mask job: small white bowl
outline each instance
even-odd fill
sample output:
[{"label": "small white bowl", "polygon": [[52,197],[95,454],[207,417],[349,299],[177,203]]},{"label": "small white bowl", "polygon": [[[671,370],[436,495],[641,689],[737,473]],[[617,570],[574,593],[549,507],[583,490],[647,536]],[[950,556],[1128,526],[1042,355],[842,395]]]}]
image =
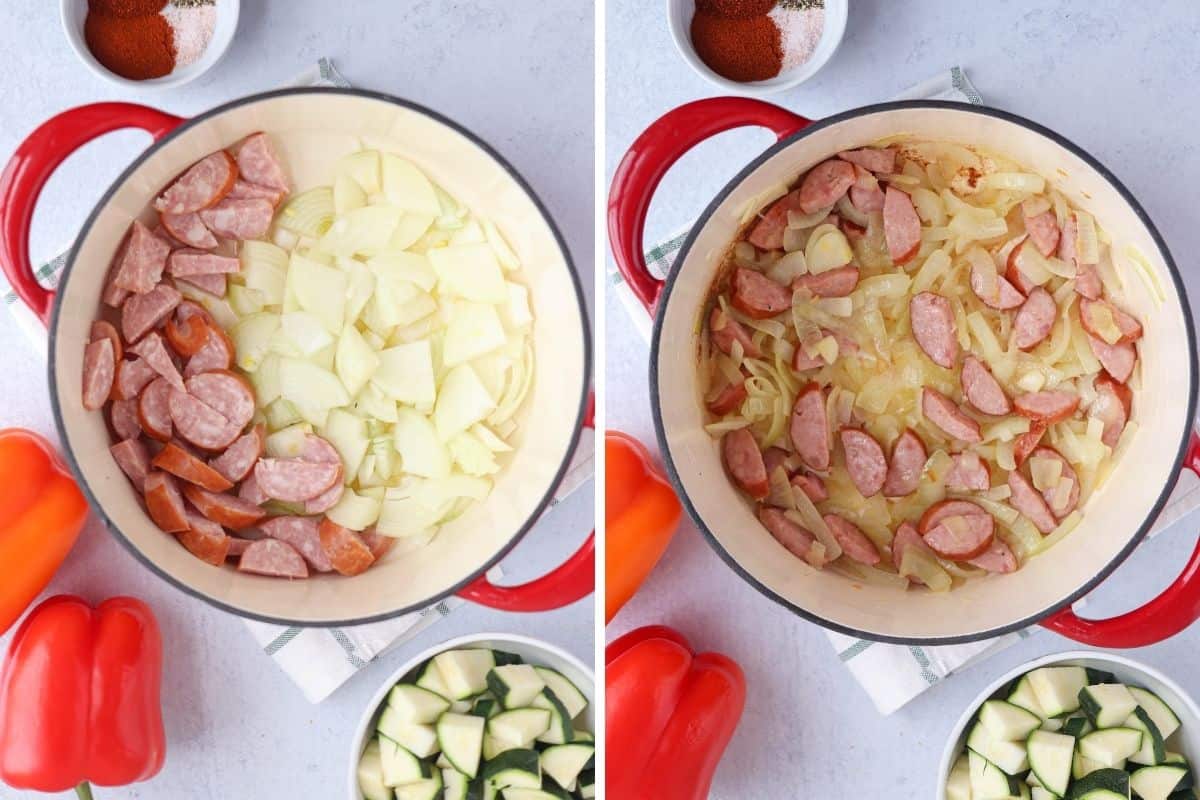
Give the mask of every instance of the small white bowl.
[{"label": "small white bowl", "polygon": [[825,0],[824,28],[817,46],[809,59],[802,64],[782,70],[777,76],[764,81],[750,82],[732,81],[714,72],[697,56],[691,40],[690,29],[697,0],[666,0],[667,14],[671,35],[680,54],[693,70],[726,93],[754,96],[765,96],[789,90],[805,82],[820,70],[834,54],[843,39],[848,17],[848,0]]},{"label": "small white bowl", "polygon": [[945,800],[945,783],[951,768],[965,746],[966,728],[973,719],[980,705],[1005,684],[1025,673],[1038,667],[1064,665],[1089,667],[1113,673],[1120,682],[1141,686],[1158,695],[1178,716],[1182,726],[1176,734],[1179,744],[1176,749],[1191,760],[1200,754],[1200,709],[1189,695],[1173,681],[1155,669],[1123,656],[1093,651],[1073,651],[1048,655],[1015,667],[985,688],[966,709],[952,731],[940,762],[934,800]]},{"label": "small white bowl", "polygon": [[88,10],[88,0],[61,0],[61,21],[69,43],[80,60],[91,72],[115,85],[127,88],[154,91],[178,87],[191,82],[207,72],[218,63],[230,46],[237,28],[240,9],[240,0],[216,0],[217,16],[212,38],[202,55],[194,62],[165,76],[144,80],[132,80],[118,75],[107,69],[93,56],[84,38],[84,25]]},{"label": "small white bowl", "polygon": [[424,651],[405,663],[390,676],[372,698],[356,728],[350,755],[350,761],[347,777],[347,799],[362,800],[357,778],[357,764],[375,728],[376,720],[392,687],[413,668],[442,652],[457,648],[482,648],[503,650],[520,656],[533,665],[550,667],[560,672],[586,695],[588,703],[582,719],[589,730],[595,731],[595,673],[568,652],[548,643],[521,635],[498,633],[478,633],[457,638],[439,644]]}]

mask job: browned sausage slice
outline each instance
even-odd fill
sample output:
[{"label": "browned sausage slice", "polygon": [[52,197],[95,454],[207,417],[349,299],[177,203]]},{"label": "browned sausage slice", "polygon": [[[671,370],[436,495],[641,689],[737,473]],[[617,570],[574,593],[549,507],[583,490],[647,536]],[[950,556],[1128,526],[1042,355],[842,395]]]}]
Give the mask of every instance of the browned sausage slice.
[{"label": "browned sausage slice", "polygon": [[246,138],[237,149],[236,158],[239,171],[246,181],[285,193],[289,191],[289,182],[283,164],[276,151],[273,142],[268,134],[260,132]]},{"label": "browned sausage slice", "polygon": [[914,337],[921,348],[934,363],[948,369],[953,368],[959,352],[956,323],[953,310],[948,299],[938,294],[926,291],[913,296],[909,304],[911,327]]},{"label": "browned sausage slice", "polygon": [[816,383],[810,383],[799,392],[792,410],[789,428],[789,433],[795,452],[806,466],[818,472],[826,472],[830,467],[830,457],[829,432],[824,392]]},{"label": "browned sausage slice", "polygon": [[223,492],[233,487],[231,483],[201,460],[174,442],[170,442],[155,456],[151,463],[156,468],[170,473],[183,480],[214,492]]},{"label": "browned sausage slice", "polygon": [[870,539],[853,523],[836,514],[824,514],[823,518],[830,531],[847,556],[860,563],[870,566],[876,565],[881,561],[881,556]]},{"label": "browned sausage slice", "polygon": [[920,248],[921,222],[909,195],[890,185],[886,188],[883,211],[884,235],[893,264],[901,265],[912,259]]},{"label": "browned sausage slice", "polygon": [[761,351],[754,343],[749,333],[743,325],[718,307],[714,307],[710,315],[709,329],[713,344],[727,355],[732,355],[732,346],[735,341],[741,343],[744,355],[751,358],[757,358],[762,355]]},{"label": "browned sausage slice", "polygon": [[156,525],[165,532],[174,533],[187,530],[189,526],[183,499],[174,478],[165,472],[155,471],[149,472],[144,481],[144,495],[149,515]]},{"label": "browned sausage slice", "polygon": [[315,518],[296,516],[278,516],[263,522],[259,527],[270,538],[287,543],[303,556],[314,571],[321,572],[329,572],[334,569],[328,556],[322,547],[319,533],[318,522]]},{"label": "browned sausage slice", "polygon": [[860,273],[858,267],[848,266],[833,269],[822,273],[801,275],[794,280],[792,285],[793,289],[806,289],[817,297],[845,297],[853,292],[859,281]]},{"label": "browned sausage slice", "polygon": [[217,412],[237,428],[239,433],[252,419],[255,409],[255,398],[253,390],[246,380],[239,375],[229,371],[209,371],[190,377],[186,383],[187,392]]},{"label": "browned sausage slice", "polygon": [[190,278],[194,276],[209,276],[231,274],[237,274],[240,270],[240,261],[236,258],[195,250],[179,250],[172,253],[169,258],[167,268],[171,275],[178,278]]},{"label": "browned sausage slice", "polygon": [[896,440],[893,446],[887,477],[883,487],[883,494],[888,497],[901,497],[909,495],[918,488],[927,458],[927,451],[921,438],[911,429],[906,429]]},{"label": "browned sausage slice", "polygon": [[1108,312],[1119,331],[1120,335],[1116,342],[1110,344],[1116,344],[1131,342],[1141,337],[1143,332],[1141,324],[1133,317],[1106,300],[1101,299],[1093,300],[1084,298],[1080,303],[1080,319],[1082,327],[1092,336],[1107,341],[1102,335],[1098,318],[1104,310]]},{"label": "browned sausage slice", "polygon": [[139,396],[137,402],[137,415],[140,426],[150,437],[165,442],[171,439],[174,431],[170,408],[171,384],[164,378],[160,377],[150,383]]},{"label": "browned sausage slice", "polygon": [[1006,574],[1017,570],[1017,561],[1009,546],[1002,540],[996,537],[989,548],[981,554],[967,561],[967,563],[993,573]]},{"label": "browned sausage slice", "polygon": [[967,415],[950,399],[936,390],[925,387],[922,392],[922,413],[932,423],[951,437],[969,443],[978,443],[982,441],[982,435],[979,423]]},{"label": "browned sausage slice", "polygon": [[855,183],[856,177],[853,165],[845,160],[831,159],[814,166],[806,173],[799,188],[799,209],[806,215],[834,205],[849,189]]},{"label": "browned sausage slice", "polygon": [[896,150],[892,148],[879,148],[866,147],[855,150],[842,151],[837,154],[839,158],[875,173],[892,174],[895,169]]},{"label": "browned sausage slice", "polygon": [[294,548],[282,541],[268,538],[252,542],[242,554],[237,567],[239,571],[271,577],[280,577],[292,579],[307,578],[309,573],[304,559]]},{"label": "browned sausage slice", "polygon": [[929,506],[922,515],[917,524],[917,528],[922,535],[926,534],[946,518],[957,516],[988,515],[988,512],[978,505],[966,500],[951,499],[937,502]]},{"label": "browned sausage slice", "polygon": [[797,557],[803,559],[807,559],[816,538],[807,530],[786,517],[785,513],[780,509],[769,507],[761,507],[758,512],[759,520],[768,531],[784,548]]},{"label": "browned sausage slice", "polygon": [[89,336],[89,341],[95,341],[102,338],[107,338],[112,342],[114,357],[114,363],[122,361],[124,356],[124,344],[116,327],[109,322],[104,320],[97,320],[92,323]]},{"label": "browned sausage slice", "polygon": [[1017,467],[1020,467],[1040,442],[1047,428],[1046,424],[1034,421],[1027,432],[1020,435],[1014,441],[1014,461]]},{"label": "browned sausage slice", "polygon": [[143,431],[138,418],[138,401],[134,399],[117,399],[112,402],[109,410],[112,427],[118,438],[122,440],[140,437]]},{"label": "browned sausage slice", "polygon": [[814,504],[828,499],[829,494],[824,482],[819,476],[803,473],[799,473],[791,477],[790,483],[793,488],[802,491]]},{"label": "browned sausage slice", "polygon": [[171,385],[179,389],[184,389],[183,380],[167,347],[162,336],[156,332],[151,332],[138,342],[129,348],[130,352],[144,359],[151,368]]},{"label": "browned sausage slice", "polygon": [[345,577],[361,574],[374,563],[375,558],[369,547],[356,532],[339,525],[326,518],[321,521],[319,528],[319,540],[323,550],[334,570]]},{"label": "browned sausage slice", "polygon": [[1052,210],[1046,210],[1031,216],[1027,213],[1028,201],[1023,204],[1023,214],[1025,226],[1031,240],[1043,256],[1049,256],[1054,253],[1059,243],[1060,233],[1055,214]]},{"label": "browned sausage slice", "polygon": [[1046,390],[1018,396],[1013,402],[1014,408],[1019,414],[1041,423],[1047,426],[1069,418],[1079,406],[1080,400],[1078,395],[1063,391]]},{"label": "browned sausage slice", "polygon": [[188,501],[205,517],[223,526],[236,530],[244,529],[254,525],[265,516],[265,512],[258,506],[229,493],[214,493],[194,485],[188,484],[183,487],[183,492]]},{"label": "browned sausage slice", "polygon": [[973,450],[952,455],[952,465],[945,478],[947,488],[953,491],[987,491],[991,486],[990,470],[987,465]]},{"label": "browned sausage slice", "polygon": [[165,320],[183,298],[177,289],[161,282],[148,293],[131,295],[122,306],[121,328],[123,337],[126,342],[133,343]]},{"label": "browned sausage slice", "polygon": [[159,215],[163,229],[171,236],[183,245],[204,250],[212,249],[218,247],[219,241],[204,224],[198,213],[193,212],[185,214],[173,214],[163,213]]},{"label": "browned sausage slice", "polygon": [[197,514],[187,513],[187,519],[189,528],[177,534],[177,538],[186,549],[202,561],[217,566],[222,565],[228,556],[230,539],[221,526]]},{"label": "browned sausage slice", "polygon": [[937,523],[928,529],[923,535],[925,543],[937,554],[946,559],[960,561],[972,559],[984,553],[991,545],[994,539],[995,527],[994,520],[990,514],[973,512],[958,514],[943,514]]},{"label": "browned sausage slice", "polygon": [[997,416],[1007,415],[1011,410],[1011,405],[1002,387],[985,364],[973,355],[968,354],[964,360],[960,378],[965,399],[973,407],[982,413]]},{"label": "browned sausage slice", "polygon": [[1050,534],[1059,524],[1043,497],[1029,481],[1021,473],[1014,470],[1009,473],[1007,482],[1011,492],[1010,504],[1031,522],[1042,534]]},{"label": "browned sausage slice", "polygon": [[986,286],[983,271],[972,266],[970,277],[971,286],[972,290],[985,305],[998,310],[1009,310],[1021,306],[1025,301],[1024,295],[1004,276],[997,274],[995,278],[995,286],[990,289]]},{"label": "browned sausage slice", "polygon": [[765,499],[769,493],[769,480],[761,452],[751,432],[746,427],[726,433],[722,440],[722,456],[726,469],[739,487],[756,500]]},{"label": "browned sausage slice", "polygon": [[202,221],[216,235],[227,239],[246,240],[264,238],[269,231],[274,217],[274,206],[266,199],[225,199],[213,207],[204,209],[199,212]]},{"label": "browned sausage slice", "polygon": [[229,480],[236,483],[242,480],[250,473],[258,459],[262,456],[265,445],[265,426],[257,425],[247,433],[237,439],[222,453],[210,461],[211,466]]},{"label": "browned sausage slice", "polygon": [[150,456],[144,444],[137,439],[127,439],[109,447],[110,453],[120,468],[139,491],[144,491],[145,480],[149,472],[150,464]]},{"label": "browned sausage slice", "polygon": [[1080,493],[1080,484],[1077,474],[1069,462],[1051,447],[1040,447],[1032,452],[1031,457],[1057,460],[1061,465],[1060,481],[1058,485],[1042,491],[1042,495],[1047,505],[1056,518],[1060,521],[1069,514],[1077,507]]},{"label": "browned sausage slice", "polygon": [[211,452],[224,451],[241,433],[245,423],[238,425],[190,393],[172,389],[168,401],[175,432],[185,440],[195,446]]},{"label": "browned sausage slice", "polygon": [[163,272],[171,247],[136,219],[132,224],[127,244],[113,278],[113,286],[138,294],[149,293],[161,281]]},{"label": "browned sausage slice", "polygon": [[763,319],[775,316],[791,308],[792,292],[789,288],[782,286],[756,271],[744,268],[738,268],[733,275],[731,303],[737,309],[754,319]]},{"label": "browned sausage slice", "polygon": [[1126,383],[1131,375],[1137,360],[1137,354],[1135,346],[1132,342],[1128,342],[1112,345],[1097,337],[1088,335],[1089,346],[1106,373],[1119,383]]},{"label": "browned sausage slice", "polygon": [[1027,236],[1010,251],[1006,264],[1005,278],[1023,295],[1027,295],[1038,285],[1027,279],[1021,269],[1021,264],[1024,258],[1023,248],[1031,244]]},{"label": "browned sausage slice", "polygon": [[750,243],[762,250],[772,250],[782,248],[783,244],[784,234],[788,226],[788,212],[793,211],[800,212],[800,189],[792,191],[772,204],[756,223],[747,238]]},{"label": "browned sausage slice", "polygon": [[1125,427],[1131,413],[1132,393],[1126,386],[1104,375],[1094,378],[1094,385],[1097,395],[1088,410],[1089,416],[1099,419],[1104,426],[1101,438],[1104,443],[1110,447],[1115,447]]},{"label": "browned sausage slice", "polygon": [[[180,312],[185,308],[185,304],[181,303],[176,312],[167,322],[164,328],[165,335],[172,348],[181,356],[188,357],[195,355],[207,343],[210,330],[206,311],[202,315]],[[185,301],[188,307],[195,305],[190,301]]]},{"label": "browned sausage slice", "polygon": [[888,463],[882,448],[876,439],[868,433],[860,429],[851,427],[843,427],[840,432],[847,470],[856,488],[863,497],[869,497],[879,493],[888,477]]},{"label": "browned sausage slice", "polygon": [[747,396],[747,391],[743,382],[728,384],[712,399],[707,402],[707,406],[710,412],[716,415],[722,415],[727,414],[740,407]]},{"label": "browned sausage slice", "polygon": [[1015,317],[1013,325],[1015,345],[1020,349],[1028,351],[1043,341],[1052,331],[1058,312],[1054,299],[1044,288],[1038,286],[1031,290],[1027,298]]},{"label": "browned sausage slice", "polygon": [[342,469],[341,464],[314,463],[297,459],[276,459],[269,458],[259,460],[255,466],[254,475],[258,486],[268,497],[285,502],[302,503],[321,495],[340,479]]},{"label": "browned sausage slice", "polygon": [[170,214],[186,214],[199,211],[218,203],[231,189],[238,176],[237,167],[232,157],[224,151],[217,151],[194,164],[171,184],[155,202],[155,207],[158,211]]},{"label": "browned sausage slice", "polygon": [[393,537],[388,536],[378,533],[373,526],[361,534],[362,539],[369,549],[377,563],[390,550],[395,541]]},{"label": "browned sausage slice", "polygon": [[112,342],[107,338],[99,338],[86,345],[83,362],[82,389],[82,404],[86,410],[98,410],[108,401],[113,389],[116,371],[116,365]]}]

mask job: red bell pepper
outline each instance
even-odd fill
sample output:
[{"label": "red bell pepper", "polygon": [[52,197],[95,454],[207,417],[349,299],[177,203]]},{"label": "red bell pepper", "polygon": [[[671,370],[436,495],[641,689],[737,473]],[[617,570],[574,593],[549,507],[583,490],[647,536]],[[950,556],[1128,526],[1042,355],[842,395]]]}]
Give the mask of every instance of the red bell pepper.
[{"label": "red bell pepper", "polygon": [[745,704],[745,678],[740,666],[722,654],[710,653],[695,654],[685,638],[678,632],[660,625],[637,629],[612,642],[606,650],[606,783],[610,800],[702,800],[707,797],[714,772],[739,721]]},{"label": "red bell pepper", "polygon": [[119,786],[151,778],[161,769],[165,755],[164,733],[159,700],[162,660],[162,638],[153,612],[141,601],[127,597],[112,598],[93,608],[80,598],[63,595],[50,598],[35,608],[16,631],[0,676],[0,780],[12,787],[58,793],[74,787],[81,798],[91,798],[89,782],[104,786]]}]

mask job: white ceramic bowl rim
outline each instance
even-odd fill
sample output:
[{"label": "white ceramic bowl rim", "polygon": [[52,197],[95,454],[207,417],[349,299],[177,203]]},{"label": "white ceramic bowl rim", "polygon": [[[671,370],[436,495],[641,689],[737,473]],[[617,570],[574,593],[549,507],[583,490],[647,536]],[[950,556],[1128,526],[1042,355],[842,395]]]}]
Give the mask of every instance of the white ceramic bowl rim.
[{"label": "white ceramic bowl rim", "polygon": [[[1060,134],[1026,118],[1002,110],[949,101],[911,100],[886,102],[857,108],[813,122],[763,151],[725,185],[698,218],[690,230],[663,285],[654,320],[649,365],[651,405],[657,440],[670,481],[693,521],[713,549],[730,568],[761,593],[810,622],[849,636],[893,644],[930,644],[933,640],[920,637],[892,636],[855,629],[823,617],[784,598],[763,583],[728,552],[702,518],[687,493],[673,459],[663,418],[658,369],[665,314],[672,291],[699,233],[730,194],[761,165],[797,141],[827,127],[880,112],[910,109],[940,109],[992,117],[1033,130],[1083,160],[1115,189],[1149,232],[1166,266],[1182,306],[1180,310],[1186,324],[1189,365],[1198,362],[1194,323],[1183,280],[1166,244],[1147,213],[1121,181],[1092,155]],[[1088,581],[1064,599],[1046,607],[1039,612],[991,629],[959,635],[936,637],[936,644],[954,644],[991,638],[1025,628],[1076,602],[1095,588],[1125,560],[1148,533],[1175,486],[1175,479],[1165,484],[1139,526],[1122,549]],[[1190,369],[1185,423],[1181,439],[1175,446],[1171,472],[1177,479],[1183,467],[1197,405],[1198,371]]]},{"label": "white ceramic bowl rim", "polygon": [[[582,433],[591,384],[592,344],[590,327],[581,283],[567,244],[544,203],[525,179],[498,151],[479,135],[445,116],[417,103],[382,93],[359,89],[308,87],[276,90],[247,96],[219,106],[185,120],[142,152],[112,183],[90,213],[68,255],[54,298],[48,329],[48,353],[55,353],[59,316],[62,302],[79,250],[100,213],[120,186],[152,155],[184,132],[232,109],[264,100],[293,95],[347,95],[390,103],[426,116],[455,131],[476,145],[501,166],[534,204],[551,232],[564,259],[582,322],[583,366],[582,390],[576,410],[571,440],[547,490],[534,507],[529,517],[495,555],[473,573],[449,588],[413,604],[372,616],[343,620],[314,620],[303,623],[307,627],[337,627],[373,623],[420,610],[458,593],[505,558],[534,525],[549,505],[567,470]],[[90,487],[84,472],[70,447],[66,445],[64,456],[91,507],[114,537],[139,561],[154,573],[185,593],[231,614],[273,624],[292,625],[294,621],[262,615],[223,602],[180,581],[141,552],[109,517]],[[47,361],[51,405],[60,442],[69,443],[58,392],[55,358],[49,357]]]},{"label": "white ceramic bowl rim", "polygon": [[953,762],[960,752],[962,739],[967,725],[975,716],[980,706],[999,689],[1021,675],[1037,668],[1073,662],[1101,662],[1117,666],[1123,670],[1163,685],[1179,698],[1193,719],[1200,719],[1200,709],[1190,695],[1173,680],[1158,670],[1128,657],[1112,653],[1080,650],[1049,654],[1021,664],[1006,672],[983,689],[965,709],[952,730],[939,764],[935,796],[940,800],[944,797],[945,782]]}]

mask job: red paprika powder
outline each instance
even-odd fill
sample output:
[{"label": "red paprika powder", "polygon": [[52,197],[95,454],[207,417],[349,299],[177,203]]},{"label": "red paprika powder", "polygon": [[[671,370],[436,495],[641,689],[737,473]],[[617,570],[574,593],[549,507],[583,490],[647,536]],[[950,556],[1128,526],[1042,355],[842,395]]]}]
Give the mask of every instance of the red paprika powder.
[{"label": "red paprika powder", "polygon": [[118,75],[133,80],[143,80],[168,75],[175,67],[175,52],[172,27],[160,12],[167,0],[89,0],[89,12],[85,21],[84,34],[89,50],[103,66]]},{"label": "red paprika powder", "polygon": [[730,80],[745,82],[765,80],[778,75],[782,68],[784,55],[779,27],[765,12],[745,17],[706,12],[702,7],[711,6],[715,13],[724,6],[733,12],[767,4],[768,10],[776,4],[773,0],[768,4],[745,0],[701,0],[692,21],[691,38],[697,56],[713,71]]}]

